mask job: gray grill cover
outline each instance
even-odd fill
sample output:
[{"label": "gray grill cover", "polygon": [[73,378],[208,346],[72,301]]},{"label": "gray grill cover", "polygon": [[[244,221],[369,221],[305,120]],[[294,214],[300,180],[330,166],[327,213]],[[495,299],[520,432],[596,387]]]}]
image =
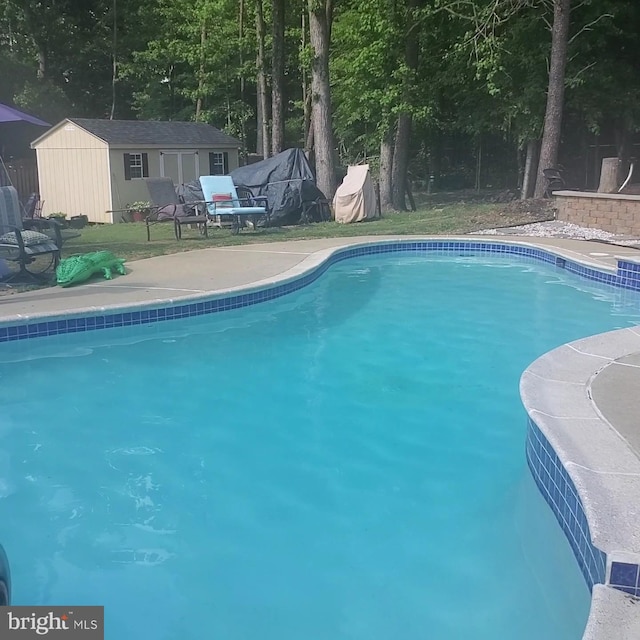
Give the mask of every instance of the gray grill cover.
[{"label": "gray grill cover", "polygon": [[316,187],[314,174],[302,149],[292,148],[259,162],[237,168],[230,173],[236,187],[243,187],[251,191],[253,196],[267,196],[271,225],[276,226],[299,223],[303,208],[308,208],[313,222],[322,220],[320,207],[309,207],[308,205],[326,196]]}]

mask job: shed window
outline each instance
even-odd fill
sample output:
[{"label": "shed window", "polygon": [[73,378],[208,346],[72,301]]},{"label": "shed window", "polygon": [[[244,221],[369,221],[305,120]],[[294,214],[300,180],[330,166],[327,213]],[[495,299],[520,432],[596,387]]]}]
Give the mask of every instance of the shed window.
[{"label": "shed window", "polygon": [[229,167],[228,164],[228,152],[209,152],[209,169],[210,175],[224,175],[228,174]]},{"label": "shed window", "polygon": [[125,180],[137,179],[149,177],[148,162],[148,153],[124,153],[124,166]]}]

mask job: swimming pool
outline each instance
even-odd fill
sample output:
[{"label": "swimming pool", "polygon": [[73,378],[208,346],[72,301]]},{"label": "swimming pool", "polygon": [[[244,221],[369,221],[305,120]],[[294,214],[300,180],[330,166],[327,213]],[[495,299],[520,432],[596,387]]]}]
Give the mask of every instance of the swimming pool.
[{"label": "swimming pool", "polygon": [[[518,375],[537,355],[569,340],[637,321],[637,295],[608,289],[542,265],[488,257],[448,259],[410,256],[358,258],[334,267],[312,286],[283,299],[213,317],[176,321],[153,332],[138,327],[103,335],[61,336],[3,347],[1,440],[0,537],[12,557],[16,603],[105,604],[109,637],[200,637],[205,626],[212,637],[349,638],[425,637],[442,638],[580,638],[590,596],[561,532],[530,480],[523,455],[526,420],[518,396]],[[49,389],[33,401],[32,389]]]}]

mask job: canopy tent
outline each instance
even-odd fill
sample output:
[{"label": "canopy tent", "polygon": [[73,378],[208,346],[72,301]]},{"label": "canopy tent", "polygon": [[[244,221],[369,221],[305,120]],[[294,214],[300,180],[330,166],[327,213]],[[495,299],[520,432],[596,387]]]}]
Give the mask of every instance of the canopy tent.
[{"label": "canopy tent", "polygon": [[38,118],[23,112],[13,107],[0,103],[0,155],[6,160],[13,157],[19,158],[24,157],[29,157],[33,154],[30,148],[30,142],[43,133],[42,127],[50,127],[50,124]]},{"label": "canopy tent", "polygon": [[368,164],[353,166],[349,166],[347,174],[335,193],[334,200],[334,211],[336,223],[351,223],[375,218],[379,215],[375,190],[370,176]]},{"label": "canopy tent", "polygon": [[15,122],[24,122],[40,126],[48,127],[52,125],[38,118],[20,111],[13,107],[0,103],[0,123]]}]

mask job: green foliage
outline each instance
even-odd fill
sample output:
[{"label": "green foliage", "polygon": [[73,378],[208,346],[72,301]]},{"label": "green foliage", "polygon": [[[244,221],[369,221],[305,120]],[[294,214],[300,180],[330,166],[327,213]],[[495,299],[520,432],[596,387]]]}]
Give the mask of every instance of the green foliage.
[{"label": "green foliage", "polygon": [[[341,0],[335,4],[330,63],[334,125],[337,147],[345,162],[377,158],[382,137],[392,130],[399,113],[411,113],[413,120],[412,156],[423,166],[435,162],[439,141],[463,137],[469,147],[485,136],[498,136],[519,148],[541,135],[546,98],[552,3],[547,0]],[[255,0],[243,0],[242,34],[240,30],[240,0],[59,0],[0,0],[0,97],[53,123],[67,116],[107,117],[111,114],[113,55],[116,59],[115,116],[121,118],[200,120],[214,124],[238,138],[256,131],[256,69]],[[640,55],[636,42],[640,24],[640,3],[636,0],[582,0],[573,4],[566,86],[566,121],[571,124],[573,140],[595,132],[623,138],[640,127],[639,77]],[[303,18],[308,30],[308,0],[286,2],[285,64],[286,130],[288,144],[303,144],[303,77],[310,78],[311,54],[308,33],[302,38]],[[268,76],[271,41],[271,2],[263,0]],[[418,58],[415,70],[405,62],[407,39],[414,34],[418,37]],[[311,7],[321,9],[324,3],[314,0]]]},{"label": "green foliage", "polygon": [[49,80],[37,81],[29,80],[24,83],[21,89],[14,94],[13,99],[14,103],[19,107],[37,114],[44,118],[51,123],[55,123],[67,117],[72,112],[72,106],[71,102],[62,89]]}]

